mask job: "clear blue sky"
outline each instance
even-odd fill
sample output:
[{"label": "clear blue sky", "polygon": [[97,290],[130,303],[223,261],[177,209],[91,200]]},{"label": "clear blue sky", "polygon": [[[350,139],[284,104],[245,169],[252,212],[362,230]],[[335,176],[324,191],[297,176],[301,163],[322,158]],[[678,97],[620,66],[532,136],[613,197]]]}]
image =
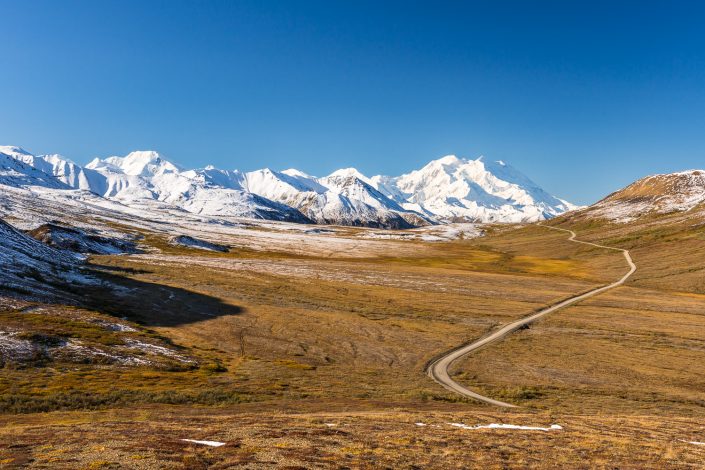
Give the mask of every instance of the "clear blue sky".
[{"label": "clear blue sky", "polygon": [[0,144],[20,145],[35,153],[61,153],[83,164],[95,156],[121,155],[135,149],[155,149],[187,167],[209,165],[248,170],[267,166],[277,169],[295,167],[319,176],[340,167],[355,166],[366,174],[400,174],[446,154],[506,160],[553,193],[578,203],[589,203],[643,175],[705,166],[705,2],[593,1],[484,1],[480,2],[346,1],[59,1],[0,1],[0,99]]}]

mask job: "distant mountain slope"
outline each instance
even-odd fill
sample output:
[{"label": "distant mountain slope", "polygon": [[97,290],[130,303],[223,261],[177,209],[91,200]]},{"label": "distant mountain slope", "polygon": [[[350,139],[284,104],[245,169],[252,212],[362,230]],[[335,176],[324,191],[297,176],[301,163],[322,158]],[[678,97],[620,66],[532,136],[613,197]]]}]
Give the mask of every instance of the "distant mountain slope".
[{"label": "distant mountain slope", "polygon": [[57,154],[40,156],[33,155],[25,150],[18,147],[6,146],[0,146],[0,153],[4,153],[34,168],[54,177],[61,182],[73,188],[93,191],[99,193],[105,190],[101,187],[103,177],[96,172],[87,168],[83,168],[62,156]]},{"label": "distant mountain slope", "polygon": [[323,178],[315,178],[295,170],[280,172],[265,169],[246,173],[244,179],[247,189],[252,192],[295,208],[317,223],[393,228],[408,228],[420,225],[427,225],[428,222],[417,215],[412,214],[365,182],[353,176],[339,176],[333,175]]},{"label": "distant mountain slope", "polygon": [[705,170],[691,170],[675,173],[654,175],[643,178],[618,191],[611,194],[597,203],[581,211],[577,212],[576,216],[605,219],[610,221],[623,223],[632,221],[643,217],[690,211],[700,208],[705,209]]},{"label": "distant mountain slope", "polygon": [[[185,171],[156,152],[150,151],[133,152],[125,157],[112,157],[92,160],[84,169],[57,155],[37,157],[23,151],[22,160],[50,174],[74,188],[87,190],[106,198],[117,200],[127,205],[136,204],[143,200],[155,200],[165,202],[198,214],[287,221],[305,223],[311,222],[299,212],[287,206],[250,193],[233,184],[233,175],[212,169]],[[232,180],[228,186],[222,184],[229,176]]]},{"label": "distant mountain slope", "polygon": [[0,184],[16,187],[22,187],[35,186],[59,189],[69,189],[69,186],[41,170],[36,168],[30,163],[26,161],[34,156],[16,147],[0,146]]},{"label": "distant mountain slope", "polygon": [[435,223],[459,221],[486,222],[527,222],[551,218],[575,207],[548,194],[525,176],[502,162],[486,162],[481,159],[470,160],[449,156],[433,161],[421,169],[398,177],[376,176],[369,178],[353,168],[341,169],[325,177],[317,178],[294,169],[278,172],[266,168],[245,173],[235,170],[221,170],[211,166],[200,169],[185,170],[154,151],[137,151],[122,157],[96,158],[83,168],[59,155],[35,156],[17,147],[0,147],[5,163],[0,169],[0,183],[13,186],[42,185],[58,188],[72,188],[86,190],[129,206],[143,205],[147,201],[159,201],[197,214],[301,222],[392,228],[407,228]]}]

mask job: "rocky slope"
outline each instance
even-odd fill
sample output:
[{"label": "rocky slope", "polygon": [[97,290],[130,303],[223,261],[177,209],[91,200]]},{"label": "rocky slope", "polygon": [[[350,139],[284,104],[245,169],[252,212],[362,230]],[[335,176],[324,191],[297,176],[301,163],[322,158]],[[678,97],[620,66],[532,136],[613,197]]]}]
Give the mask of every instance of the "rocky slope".
[{"label": "rocky slope", "polygon": [[651,216],[655,216],[685,212],[701,213],[705,208],[705,170],[690,170],[681,172],[648,176],[637,181],[622,189],[611,194],[597,203],[581,211],[576,212],[575,216],[606,220],[619,223],[625,223]]},{"label": "rocky slope", "polygon": [[38,241],[19,231],[4,221],[0,219],[0,293],[9,294],[22,297],[50,299],[64,297],[66,286],[84,286],[94,282],[87,276],[81,272],[77,257],[68,252],[54,249]]}]

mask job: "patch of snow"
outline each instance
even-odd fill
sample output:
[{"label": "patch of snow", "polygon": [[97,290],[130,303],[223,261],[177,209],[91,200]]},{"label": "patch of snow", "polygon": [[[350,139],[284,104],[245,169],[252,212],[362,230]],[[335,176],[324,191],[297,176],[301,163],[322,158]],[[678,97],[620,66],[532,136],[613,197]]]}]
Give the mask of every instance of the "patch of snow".
[{"label": "patch of snow", "polygon": [[70,353],[78,355],[80,357],[90,356],[103,358],[109,362],[123,365],[134,366],[141,366],[150,365],[153,363],[146,359],[138,357],[121,355],[108,353],[100,349],[94,347],[84,346],[80,341],[73,339],[69,339],[69,340],[63,349]]},{"label": "patch of snow", "polygon": [[58,281],[86,285],[96,284],[98,281],[80,272],[78,261],[73,254],[54,249],[22,233],[6,222],[0,219],[0,287],[8,289],[17,290],[30,296],[45,297],[49,295],[60,295],[57,289],[51,286],[51,281]]},{"label": "patch of snow", "polygon": [[215,441],[202,440],[186,439],[181,439],[181,441],[213,447],[219,447],[225,445],[226,443]]},{"label": "patch of snow", "polygon": [[10,359],[14,361],[20,361],[29,359],[34,356],[37,350],[34,344],[28,340],[17,338],[17,332],[0,331],[0,359]]},{"label": "patch of snow", "polygon": [[135,332],[138,330],[130,326],[118,323],[114,323],[105,321],[98,321],[97,323],[102,326],[108,330],[118,332]]},{"label": "patch of snow", "polygon": [[186,363],[191,363],[195,362],[166,347],[143,342],[135,339],[124,339],[125,347],[129,349],[138,350],[148,354],[168,357]]},{"label": "patch of snow", "polygon": [[695,441],[679,440],[682,442],[684,442],[692,445],[701,446],[705,446],[705,442]]},{"label": "patch of snow", "polygon": [[402,231],[386,231],[382,232],[366,230],[359,233],[357,237],[371,239],[396,240],[412,240],[432,242],[439,242],[450,241],[460,239],[468,239],[480,237],[484,234],[481,224],[467,223],[449,223],[451,224],[435,225]]},{"label": "patch of snow", "polygon": [[562,430],[563,428],[562,426],[554,424],[549,427],[541,427],[527,426],[507,424],[502,424],[494,423],[487,425],[480,425],[472,426],[466,425],[462,423],[448,423],[449,425],[463,429],[471,430],[482,429],[497,429],[518,430],[541,431],[547,431]]}]

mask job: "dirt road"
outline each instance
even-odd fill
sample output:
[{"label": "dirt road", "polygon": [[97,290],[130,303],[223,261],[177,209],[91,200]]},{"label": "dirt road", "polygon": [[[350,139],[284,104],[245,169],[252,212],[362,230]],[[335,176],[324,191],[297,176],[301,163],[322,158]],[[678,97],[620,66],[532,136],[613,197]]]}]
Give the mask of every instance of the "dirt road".
[{"label": "dirt road", "polygon": [[500,340],[523,327],[532,323],[546,315],[621,285],[636,271],[636,266],[633,262],[628,250],[605,246],[576,239],[576,235],[573,231],[554,227],[544,226],[548,229],[564,231],[571,234],[568,240],[577,243],[589,245],[600,248],[622,252],[629,267],[629,271],[620,279],[613,283],[567,299],[559,303],[547,307],[529,316],[511,323],[475,341],[452,350],[429,363],[426,369],[427,374],[434,380],[447,389],[467,397],[476,399],[492,405],[506,407],[515,407],[515,405],[485,397],[464,387],[453,380],[448,371],[452,363],[464,356],[483,347]]}]

